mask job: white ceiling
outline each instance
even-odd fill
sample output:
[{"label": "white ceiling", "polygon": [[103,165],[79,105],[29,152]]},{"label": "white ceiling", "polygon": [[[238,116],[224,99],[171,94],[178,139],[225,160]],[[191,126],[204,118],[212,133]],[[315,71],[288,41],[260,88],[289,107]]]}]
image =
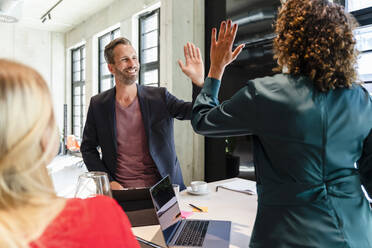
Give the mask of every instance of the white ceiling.
[{"label": "white ceiling", "polygon": [[22,25],[33,28],[57,32],[64,32],[68,31],[77,25],[81,23],[97,12],[103,9],[116,0],[64,0],[51,11],[51,20],[46,20],[43,24],[40,18],[60,0],[24,0],[22,17],[19,23]]}]

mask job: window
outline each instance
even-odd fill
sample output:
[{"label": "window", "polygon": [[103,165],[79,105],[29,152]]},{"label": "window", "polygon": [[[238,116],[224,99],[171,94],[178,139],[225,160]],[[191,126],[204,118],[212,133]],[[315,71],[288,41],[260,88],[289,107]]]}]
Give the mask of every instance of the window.
[{"label": "window", "polygon": [[372,7],[372,1],[362,0],[347,0],[346,3],[346,7],[347,11],[351,12],[354,11],[370,7]]},{"label": "window", "polygon": [[78,140],[81,140],[82,132],[85,120],[84,112],[85,106],[85,45],[80,47],[72,50],[72,134],[74,134]]},{"label": "window", "polygon": [[358,28],[355,32],[355,36],[357,41],[357,48],[360,52],[359,58],[358,61],[358,71],[361,81],[362,79],[365,83],[366,82],[372,83],[372,74],[371,70],[372,58],[372,25],[368,26],[366,26]]},{"label": "window", "polygon": [[99,85],[98,89],[100,93],[111,88],[115,85],[114,77],[110,72],[108,69],[107,64],[104,57],[104,51],[105,47],[109,42],[118,37],[119,37],[120,33],[120,28],[118,28],[105,34],[98,39],[99,44]]},{"label": "window", "polygon": [[143,15],[139,17],[139,56],[141,68],[139,78],[139,84],[145,85],[159,87],[159,79],[160,75],[159,70],[159,36],[160,32],[159,27],[160,10],[157,9],[149,13]]},{"label": "window", "polygon": [[354,32],[357,43],[357,48],[360,53],[358,60],[358,74],[360,79],[366,83],[365,86],[369,91],[372,95],[372,74],[370,68],[371,63],[372,65],[372,1],[358,0],[346,0],[346,9],[356,18],[360,25]]}]

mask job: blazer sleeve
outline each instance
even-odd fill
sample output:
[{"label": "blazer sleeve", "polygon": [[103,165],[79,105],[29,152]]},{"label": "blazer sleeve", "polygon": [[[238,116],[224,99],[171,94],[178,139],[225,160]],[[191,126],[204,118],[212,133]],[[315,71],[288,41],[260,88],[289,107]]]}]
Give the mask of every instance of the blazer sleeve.
[{"label": "blazer sleeve", "polygon": [[358,161],[358,166],[362,183],[368,194],[371,199],[372,195],[372,130],[371,130],[368,136],[365,140],[364,142],[362,155],[360,159]]},{"label": "blazer sleeve", "polygon": [[89,106],[85,126],[84,125],[83,137],[80,150],[82,154],[83,159],[86,166],[89,171],[101,171],[107,173],[110,181],[114,180],[110,175],[100,157],[97,147],[99,146],[97,134],[97,129],[93,111],[94,107],[94,101],[92,97]]},{"label": "blazer sleeve", "polygon": [[192,112],[192,118],[191,122],[194,130],[198,133],[206,136],[215,137],[221,137],[251,134],[256,128],[257,118],[254,95],[254,88],[247,85],[240,90],[230,99],[220,104],[218,100],[218,94],[220,86],[220,81],[213,78],[207,78],[201,92],[196,99]]},{"label": "blazer sleeve", "polygon": [[180,100],[171,94],[165,89],[165,99],[166,107],[171,117],[181,120],[191,120],[192,102],[186,102],[182,100]]}]

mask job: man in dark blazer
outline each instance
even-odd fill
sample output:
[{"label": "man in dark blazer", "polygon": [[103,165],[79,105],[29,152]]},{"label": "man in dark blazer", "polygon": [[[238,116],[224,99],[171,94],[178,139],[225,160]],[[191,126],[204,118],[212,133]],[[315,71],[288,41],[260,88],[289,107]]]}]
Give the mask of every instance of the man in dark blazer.
[{"label": "man in dark blazer", "polygon": [[[110,71],[115,77],[116,86],[91,98],[83,134],[81,150],[84,161],[89,171],[102,171],[108,174],[112,190],[135,187],[150,187],[161,178],[169,174],[172,183],[180,185],[181,189],[185,189],[179,162],[176,155],[173,126],[174,118],[181,120],[190,120],[193,102],[185,102],[170,94],[166,88],[158,88],[139,85],[135,83],[138,77],[139,65],[137,55],[129,40],[122,38],[116,38],[105,47],[105,57]],[[204,69],[199,49],[189,42],[184,48],[186,63],[178,62],[182,70],[198,87],[203,87],[204,75]],[[98,153],[97,147],[101,148],[102,156]],[[195,90],[193,90],[193,100],[195,95]]]}]

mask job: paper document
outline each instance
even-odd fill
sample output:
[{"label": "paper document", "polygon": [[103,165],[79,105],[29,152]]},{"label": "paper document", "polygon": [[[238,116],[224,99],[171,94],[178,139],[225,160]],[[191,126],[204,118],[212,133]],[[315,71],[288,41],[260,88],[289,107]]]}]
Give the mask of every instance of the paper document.
[{"label": "paper document", "polygon": [[239,178],[236,178],[236,179],[230,182],[224,183],[216,186],[216,190],[217,192],[219,188],[221,188],[238,192],[245,193],[251,195],[255,195],[257,194],[256,187],[256,182]]}]

